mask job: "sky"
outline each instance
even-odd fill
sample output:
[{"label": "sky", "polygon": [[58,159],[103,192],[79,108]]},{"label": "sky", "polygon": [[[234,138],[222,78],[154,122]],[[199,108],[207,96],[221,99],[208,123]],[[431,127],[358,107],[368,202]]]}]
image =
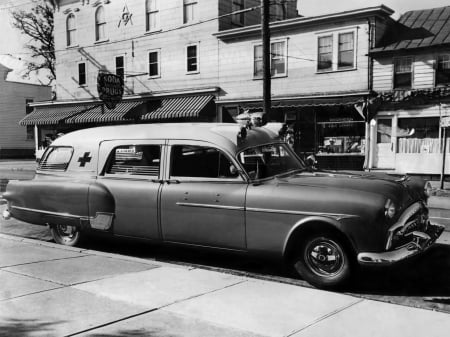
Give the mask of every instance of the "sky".
[{"label": "sky", "polygon": [[[450,0],[379,0],[372,1],[366,0],[298,0],[298,6],[299,14],[306,16],[312,16],[363,8],[375,6],[383,4],[394,10],[393,18],[396,19],[403,13],[410,10],[422,9],[446,6],[450,6]],[[8,76],[8,80],[24,81],[20,75],[24,68],[25,60],[30,57],[23,53],[27,51],[22,47],[28,42],[27,38],[12,27],[9,15],[10,9],[27,9],[32,0],[0,0],[0,62],[16,70]],[[39,78],[35,78],[30,81],[36,83]],[[124,0],[112,0],[115,1],[126,1]],[[14,56],[6,55],[10,54]]]}]

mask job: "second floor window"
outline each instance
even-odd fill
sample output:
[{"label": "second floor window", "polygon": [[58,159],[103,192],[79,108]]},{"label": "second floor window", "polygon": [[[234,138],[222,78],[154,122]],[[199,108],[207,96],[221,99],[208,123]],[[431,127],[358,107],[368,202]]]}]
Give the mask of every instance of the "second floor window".
[{"label": "second floor window", "polygon": [[187,46],[187,71],[188,73],[193,72],[197,72],[199,71],[198,62],[198,46],[196,45],[189,45],[191,46]]},{"label": "second floor window", "polygon": [[448,55],[441,55],[438,57],[436,71],[436,85],[449,84],[450,84],[450,54],[446,54]]},{"label": "second floor window", "polygon": [[148,62],[149,76],[152,77],[159,77],[160,75],[159,57],[160,55],[159,51],[150,51],[148,57]]},{"label": "second floor window", "polygon": [[338,57],[338,69],[347,68],[354,68],[354,49],[353,32],[347,33],[339,34]]},{"label": "second floor window", "polygon": [[287,18],[287,14],[286,1],[284,0],[280,0],[278,1],[274,1],[274,2],[271,6],[271,15],[270,17],[271,21],[277,21],[284,20]]},{"label": "second floor window", "polygon": [[74,14],[69,14],[69,16],[67,18],[66,24],[67,42],[67,46],[71,46],[76,44],[76,27],[75,18]]},{"label": "second floor window", "polygon": [[[286,41],[280,41],[271,43],[271,50],[270,63],[271,75],[272,77],[283,76],[287,75],[287,60]],[[255,45],[254,48],[254,78],[261,78],[263,75],[263,58],[262,45]]]},{"label": "second floor window", "polygon": [[[231,20],[232,24],[238,26],[243,26],[244,24],[244,13],[238,13],[232,15]],[[232,11],[233,13],[244,9],[244,0],[232,0]]]},{"label": "second floor window", "polygon": [[393,83],[394,89],[408,89],[412,87],[412,58],[408,57],[401,57],[403,58],[398,58],[394,60],[394,74]]},{"label": "second floor window", "polygon": [[320,37],[318,40],[318,71],[325,71],[332,70],[333,62],[333,37],[331,36],[323,36],[325,37]]},{"label": "second floor window", "polygon": [[[29,140],[34,140],[34,127],[31,125],[27,125],[26,130],[26,139]],[[26,109],[25,111],[26,115],[31,114],[29,113],[33,112],[33,107],[29,106],[30,103],[33,103],[34,100],[32,99],[28,99],[28,97],[25,101]]]},{"label": "second floor window", "polygon": [[154,31],[159,29],[159,15],[158,0],[147,0],[146,3],[146,30],[149,31]]},{"label": "second floor window", "polygon": [[86,64],[84,63],[79,63],[78,66],[78,83],[80,86],[85,85],[86,85]]},{"label": "second floor window", "polygon": [[116,75],[120,76],[123,80],[124,79],[125,73],[125,67],[124,60],[124,56],[117,56],[115,59],[115,61]]},{"label": "second floor window", "polygon": [[105,39],[106,37],[106,31],[105,33],[106,27],[106,23],[104,9],[103,7],[98,7],[98,8],[95,13],[95,25],[96,41],[100,41]]},{"label": "second floor window", "polygon": [[197,1],[198,0],[183,0],[183,22],[184,24],[191,23],[196,19]]}]

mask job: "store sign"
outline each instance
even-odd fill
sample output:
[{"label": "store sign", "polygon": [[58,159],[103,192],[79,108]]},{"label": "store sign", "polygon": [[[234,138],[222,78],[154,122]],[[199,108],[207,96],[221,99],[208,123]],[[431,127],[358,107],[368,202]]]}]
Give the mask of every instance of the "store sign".
[{"label": "store sign", "polygon": [[446,116],[448,117],[441,117],[440,124],[441,127],[446,128],[450,127],[450,116]]},{"label": "store sign", "polygon": [[104,103],[108,109],[114,109],[117,104],[121,101],[124,92],[124,88],[123,77],[113,74],[99,72],[97,79],[97,88],[99,97]]}]

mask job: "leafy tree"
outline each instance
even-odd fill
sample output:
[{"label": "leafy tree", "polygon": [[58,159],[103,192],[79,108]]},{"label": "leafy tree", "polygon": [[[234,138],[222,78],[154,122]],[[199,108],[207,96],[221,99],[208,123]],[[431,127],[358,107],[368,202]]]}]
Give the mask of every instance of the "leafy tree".
[{"label": "leafy tree", "polygon": [[31,40],[25,47],[31,51],[31,56],[34,60],[28,62],[27,69],[25,76],[29,76],[30,72],[36,72],[42,69],[48,69],[49,73],[47,76],[49,80],[49,84],[56,78],[55,69],[55,59],[54,40],[53,36],[54,26],[53,14],[55,7],[55,0],[33,0],[33,7],[29,10],[16,10],[11,13],[13,20],[12,25],[21,31],[21,33],[31,37]]}]

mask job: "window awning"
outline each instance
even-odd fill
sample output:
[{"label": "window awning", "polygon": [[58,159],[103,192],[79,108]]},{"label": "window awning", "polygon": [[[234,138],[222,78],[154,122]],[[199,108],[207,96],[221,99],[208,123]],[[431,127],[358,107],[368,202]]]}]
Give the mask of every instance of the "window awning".
[{"label": "window awning", "polygon": [[36,106],[34,111],[28,115],[20,121],[20,125],[52,125],[57,124],[61,121],[75,114],[80,113],[86,110],[90,109],[95,108],[96,105],[92,104],[73,104],[69,105],[62,105],[40,106]]},{"label": "window awning", "polygon": [[130,102],[124,102],[118,103],[114,109],[108,109],[102,105],[97,105],[92,108],[87,109],[79,113],[74,114],[65,120],[65,123],[69,124],[92,123],[98,123],[120,121],[125,120],[124,116],[135,108],[143,104],[143,101],[134,101]]},{"label": "window awning", "polygon": [[148,120],[157,121],[187,118],[196,118],[200,117],[205,107],[213,100],[214,96],[212,95],[199,95],[195,96],[187,96],[179,97],[163,98],[160,100],[152,100],[147,102],[147,113],[144,114],[139,118],[144,121]]},{"label": "window awning", "polygon": [[[292,99],[278,100],[272,100],[271,105],[272,108],[282,108],[305,107],[324,106],[328,106],[353,105],[362,100],[364,98],[361,96],[343,96],[339,97],[329,97],[307,98]],[[255,102],[243,103],[242,105],[243,109],[256,110],[262,109],[263,104],[262,101]]]},{"label": "window awning", "polygon": [[118,103],[115,108],[110,110],[99,103],[89,103],[55,104],[44,106],[35,106],[35,110],[20,121],[20,125],[44,125],[67,124],[97,123],[118,122],[143,121],[160,121],[176,119],[197,118],[215,111],[215,106],[210,109],[205,109],[214,99],[214,95],[197,95],[195,96],[171,97],[156,99],[145,101],[141,100],[137,101],[125,101]]}]

